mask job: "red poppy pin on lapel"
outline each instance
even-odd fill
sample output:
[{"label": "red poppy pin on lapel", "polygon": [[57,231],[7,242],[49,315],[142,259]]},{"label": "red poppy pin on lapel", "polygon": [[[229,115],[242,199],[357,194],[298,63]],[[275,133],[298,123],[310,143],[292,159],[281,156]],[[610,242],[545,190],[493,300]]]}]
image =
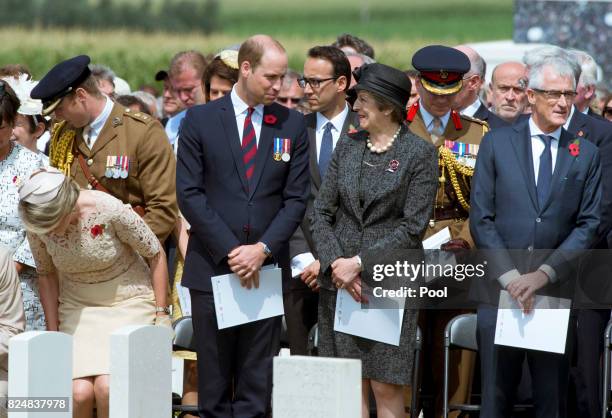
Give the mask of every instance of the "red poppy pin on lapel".
[{"label": "red poppy pin on lapel", "polygon": [[574,139],[574,141],[568,146],[570,154],[574,157],[578,157],[580,153],[580,140],[578,139]]},{"label": "red poppy pin on lapel", "polygon": [[276,124],[277,120],[276,116],[272,114],[268,114],[263,116],[265,117],[263,119],[265,124],[272,125]]}]

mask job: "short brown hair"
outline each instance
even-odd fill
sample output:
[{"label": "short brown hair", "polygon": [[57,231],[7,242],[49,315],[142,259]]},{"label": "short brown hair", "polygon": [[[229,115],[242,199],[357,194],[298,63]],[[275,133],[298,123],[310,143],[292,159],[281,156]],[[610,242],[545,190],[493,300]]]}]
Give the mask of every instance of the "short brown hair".
[{"label": "short brown hair", "polygon": [[31,73],[28,67],[22,64],[8,64],[0,67],[0,77],[11,77],[18,78],[22,74],[27,74],[29,79],[31,79]]},{"label": "short brown hair", "polygon": [[237,83],[239,71],[226,65],[220,57],[217,57],[208,65],[204,73],[203,80],[207,97],[207,101],[209,99],[210,85],[211,80],[214,75],[228,81],[233,84]]},{"label": "short brown hair", "polygon": [[[238,63],[239,68],[243,62],[248,61],[254,70],[261,62],[265,49],[265,44],[259,40],[261,36],[255,35],[241,44],[238,54]],[[275,47],[284,52],[285,52],[285,48],[276,40],[272,38],[269,38]]]},{"label": "short brown hair", "polygon": [[8,122],[10,125],[14,125],[14,123],[18,110],[20,106],[20,102],[13,90],[8,83],[3,80],[0,80],[0,125],[4,124],[4,122]]},{"label": "short brown hair", "polygon": [[175,77],[187,68],[193,68],[196,72],[196,76],[198,79],[202,79],[205,70],[208,64],[208,61],[204,55],[197,51],[193,50],[183,51],[178,53],[172,58],[169,69],[168,74],[170,78]]},{"label": "short brown hair", "polygon": [[89,75],[78,87],[78,88],[82,88],[88,93],[93,96],[98,97],[102,97],[102,94],[100,90],[99,90],[97,78],[93,75]]}]

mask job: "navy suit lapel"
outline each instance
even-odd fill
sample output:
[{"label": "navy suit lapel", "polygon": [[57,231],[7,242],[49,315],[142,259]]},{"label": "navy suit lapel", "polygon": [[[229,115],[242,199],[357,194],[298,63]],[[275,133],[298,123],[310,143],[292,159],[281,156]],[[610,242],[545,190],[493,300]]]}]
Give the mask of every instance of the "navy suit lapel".
[{"label": "navy suit lapel", "polygon": [[515,125],[514,128],[517,132],[511,139],[513,145],[524,177],[528,192],[534,206],[534,207],[538,207],[538,203],[536,191],[536,185],[534,176],[533,161],[531,142],[531,137],[528,124],[524,123],[525,124]]},{"label": "navy suit lapel", "polygon": [[559,141],[555,166],[551,183],[551,192],[542,210],[545,210],[558,196],[563,189],[562,185],[566,178],[569,170],[575,158],[569,153],[569,144],[573,136],[563,128]]},{"label": "navy suit lapel", "polygon": [[257,153],[255,159],[255,167],[249,190],[249,197],[252,197],[259,183],[267,161],[272,158],[273,138],[275,130],[270,124],[265,123],[265,116],[268,114],[273,114],[269,106],[264,106],[260,136],[257,147]]},{"label": "navy suit lapel", "polygon": [[248,190],[248,183],[246,177],[246,172],[243,160],[243,154],[240,142],[240,138],[237,126],[236,117],[230,95],[228,94],[223,98],[218,100],[224,100],[221,115],[222,125],[225,131],[225,137],[231,150],[234,160],[235,166],[244,190]]}]

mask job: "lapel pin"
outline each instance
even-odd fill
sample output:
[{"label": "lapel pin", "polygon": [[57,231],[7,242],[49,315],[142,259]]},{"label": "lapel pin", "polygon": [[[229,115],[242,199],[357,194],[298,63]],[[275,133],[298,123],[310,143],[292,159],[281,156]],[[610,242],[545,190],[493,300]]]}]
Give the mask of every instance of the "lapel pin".
[{"label": "lapel pin", "polygon": [[121,119],[118,117],[114,117],[112,121],[113,127],[116,127],[121,124]]},{"label": "lapel pin", "polygon": [[388,167],[386,171],[393,173],[397,171],[399,167],[399,161],[394,159],[390,161]]},{"label": "lapel pin", "polygon": [[584,133],[581,129],[577,134],[577,135],[582,137],[583,135],[584,137]]}]

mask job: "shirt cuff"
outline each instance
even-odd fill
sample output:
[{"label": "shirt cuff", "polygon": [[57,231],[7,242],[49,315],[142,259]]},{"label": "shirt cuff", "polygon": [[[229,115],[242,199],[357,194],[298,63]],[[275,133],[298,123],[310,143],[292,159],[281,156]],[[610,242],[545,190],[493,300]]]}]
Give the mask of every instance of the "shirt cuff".
[{"label": "shirt cuff", "polygon": [[299,254],[292,258],[291,263],[292,277],[296,277],[300,275],[306,267],[316,260],[311,252]]},{"label": "shirt cuff", "polygon": [[517,269],[513,269],[503,274],[498,278],[498,282],[499,282],[503,289],[506,289],[507,285],[511,282],[517,278],[521,276],[521,275]]},{"label": "shirt cuff", "polygon": [[537,269],[545,273],[548,277],[550,283],[555,283],[557,280],[557,276],[555,271],[551,266],[546,264],[543,264]]}]

